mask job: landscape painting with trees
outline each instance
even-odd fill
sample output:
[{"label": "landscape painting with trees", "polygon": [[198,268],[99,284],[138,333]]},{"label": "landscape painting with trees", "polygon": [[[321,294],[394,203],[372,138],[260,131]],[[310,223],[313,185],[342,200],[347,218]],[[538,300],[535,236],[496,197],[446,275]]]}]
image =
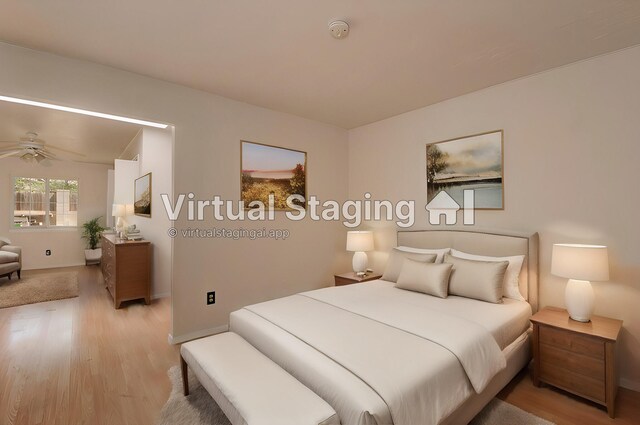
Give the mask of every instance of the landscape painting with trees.
[{"label": "landscape painting with trees", "polygon": [[241,199],[244,203],[245,208],[257,208],[256,204],[250,205],[254,201],[261,201],[268,209],[269,205],[269,195],[274,194],[274,209],[289,209],[286,203],[287,198],[294,194],[302,196],[305,202],[294,201],[295,204],[304,206],[306,201],[306,152],[242,141],[241,146]]},{"label": "landscape painting with trees", "polygon": [[463,208],[464,190],[474,190],[475,209],[504,209],[503,186],[503,130],[496,131],[440,142],[427,145],[427,197],[429,203],[442,189],[447,193]]},{"label": "landscape painting with trees", "polygon": [[151,181],[151,173],[149,173],[135,180],[134,189],[134,214],[140,216],[151,217],[151,193],[152,188]]}]

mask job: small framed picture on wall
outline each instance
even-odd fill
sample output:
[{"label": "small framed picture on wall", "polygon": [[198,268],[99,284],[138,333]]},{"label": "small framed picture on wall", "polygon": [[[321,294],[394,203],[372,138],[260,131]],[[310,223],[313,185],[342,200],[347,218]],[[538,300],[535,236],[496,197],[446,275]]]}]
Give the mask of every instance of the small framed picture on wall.
[{"label": "small framed picture on wall", "polygon": [[151,173],[149,173],[135,180],[134,187],[134,214],[140,216],[147,217],[151,217],[152,189],[152,177]]}]

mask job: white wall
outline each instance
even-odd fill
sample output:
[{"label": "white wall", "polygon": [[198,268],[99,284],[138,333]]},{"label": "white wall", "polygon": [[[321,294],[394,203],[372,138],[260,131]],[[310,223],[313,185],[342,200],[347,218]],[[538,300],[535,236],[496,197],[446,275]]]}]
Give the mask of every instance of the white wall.
[{"label": "white wall", "polygon": [[[133,204],[134,200],[134,181],[139,175],[139,163],[135,161],[120,159],[116,159],[114,162],[114,193],[112,205],[115,204],[123,204],[121,205]],[[114,222],[118,219],[114,218]]]},{"label": "white wall", "polygon": [[[152,128],[141,129],[122,154],[121,159],[132,159],[138,155],[138,160],[132,163],[137,164],[135,176],[124,183],[126,188],[133,189],[135,179],[148,173],[152,173],[152,208],[151,217],[134,216],[126,217],[129,225],[135,224],[145,239],[151,241],[153,254],[152,267],[152,297],[157,298],[169,296],[171,292],[171,276],[172,240],[167,237],[167,230],[171,227],[171,223],[163,208],[160,195],[164,193],[172,197],[172,159],[173,129],[164,130]],[[116,163],[122,161],[116,159]]]},{"label": "white wall", "polygon": [[[109,166],[100,164],[87,164],[57,161],[51,161],[48,165],[27,163],[17,158],[5,158],[0,160],[0,235],[10,238],[13,244],[23,246],[23,270],[70,266],[84,264],[84,251],[87,242],[80,237],[82,232],[81,227],[74,229],[14,229],[10,227],[13,220],[12,177],[31,177],[69,179],[79,179],[79,200],[78,225],[98,216],[102,216],[101,224],[105,223],[104,219],[107,191],[107,173]],[[51,256],[44,256],[47,249],[52,251]]]},{"label": "white wall", "polygon": [[114,218],[112,215],[112,207],[114,199],[114,191],[115,177],[114,170],[110,169],[107,173],[107,198],[106,205],[105,220],[106,224],[105,227],[110,228],[114,227]]},{"label": "white wall", "polygon": [[[217,96],[88,62],[74,60],[0,43],[0,94],[50,101],[71,106],[175,124],[174,193],[194,192],[197,198],[209,199],[216,194],[225,199],[238,199],[240,191],[240,139],[293,148],[308,152],[308,189],[322,199],[344,200],[347,194],[347,132],[339,128],[230,100]],[[341,224],[304,221],[290,224],[279,212],[275,222],[242,224],[252,228],[287,228],[292,236],[286,241],[265,240],[241,241],[175,238],[172,297],[172,333],[177,340],[208,332],[227,323],[229,313],[243,305],[332,284],[334,272],[348,270],[348,263],[335,259],[344,249],[345,230]],[[240,227],[238,223],[218,223],[209,218],[198,226],[206,227]],[[216,290],[217,302],[214,306],[205,306],[207,290]],[[194,225],[182,217],[175,225],[181,229]]]},{"label": "white wall", "polygon": [[[485,228],[522,230],[540,233],[541,304],[564,307],[565,280],[550,275],[551,246],[558,242],[594,243],[608,245],[610,250],[611,282],[593,283],[596,294],[596,313],[624,320],[624,328],[620,342],[622,384],[640,390],[640,229],[637,220],[640,203],[640,192],[637,187],[640,150],[640,46],[474,93],[352,130],[349,134],[349,195],[360,199],[365,191],[371,191],[374,198],[413,199],[417,201],[417,220],[414,228],[427,228],[426,204],[425,147],[427,143],[504,128],[505,211],[477,211],[475,224]],[[378,247],[387,247],[396,241],[388,228],[378,235]],[[377,253],[374,266],[383,268],[384,255]]]}]

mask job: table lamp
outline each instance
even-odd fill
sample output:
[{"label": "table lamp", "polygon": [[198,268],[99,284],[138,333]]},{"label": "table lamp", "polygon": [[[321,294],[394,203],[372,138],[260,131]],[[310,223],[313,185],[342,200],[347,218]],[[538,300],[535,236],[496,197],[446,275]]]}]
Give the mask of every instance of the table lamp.
[{"label": "table lamp", "polygon": [[571,319],[581,322],[589,322],[594,309],[595,296],[590,281],[609,281],[608,251],[606,246],[573,244],[553,244],[551,274],[569,279],[566,287],[565,296],[566,307]]},{"label": "table lamp", "polygon": [[349,231],[347,234],[347,251],[352,251],[354,254],[352,262],[353,270],[356,273],[361,273],[366,271],[368,264],[368,258],[365,251],[370,251],[374,249],[373,233],[370,231]]},{"label": "table lamp", "polygon": [[116,227],[116,231],[119,233],[123,231],[125,226],[123,218],[126,214],[126,205],[124,204],[113,204],[112,207],[112,216],[117,217]]}]

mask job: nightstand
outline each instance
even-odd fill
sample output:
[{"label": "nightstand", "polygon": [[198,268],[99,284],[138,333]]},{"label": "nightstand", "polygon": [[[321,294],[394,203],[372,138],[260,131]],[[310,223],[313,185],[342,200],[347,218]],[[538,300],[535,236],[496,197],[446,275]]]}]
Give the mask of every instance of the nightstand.
[{"label": "nightstand", "polygon": [[358,277],[354,272],[350,272],[341,274],[337,275],[334,275],[335,281],[335,286],[340,286],[370,281],[379,279],[383,276],[381,274],[371,273],[366,275],[362,277]]},{"label": "nightstand", "polygon": [[622,321],[598,316],[593,316],[590,322],[584,323],[571,320],[566,310],[548,307],[532,316],[533,330],[533,350],[534,360],[533,383],[538,386],[543,382],[590,400],[606,407],[610,417],[614,418],[615,399],[618,389],[615,348],[622,325]]}]

